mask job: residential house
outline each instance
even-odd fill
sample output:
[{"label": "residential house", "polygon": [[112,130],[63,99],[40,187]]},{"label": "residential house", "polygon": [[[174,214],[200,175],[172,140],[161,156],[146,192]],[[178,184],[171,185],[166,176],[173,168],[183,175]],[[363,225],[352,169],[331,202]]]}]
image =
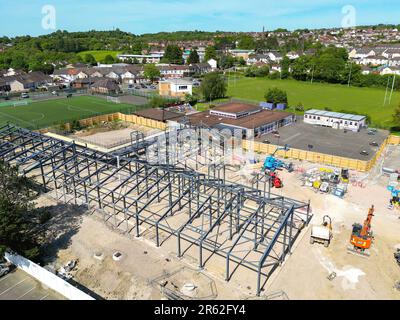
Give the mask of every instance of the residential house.
[{"label": "residential house", "polygon": [[64,68],[66,69],[62,69],[54,70],[53,75],[51,75],[53,78],[54,82],[60,82],[58,83],[68,84],[75,80],[80,72],[79,69],[71,68]]},{"label": "residential house", "polygon": [[380,71],[380,75],[400,75],[400,67],[396,66],[392,66],[390,67],[385,67]]},{"label": "residential house", "polygon": [[291,51],[286,54],[286,55],[290,60],[294,60],[300,57],[300,54],[299,53],[294,51]]},{"label": "residential house", "polygon": [[167,79],[182,78],[190,74],[191,71],[188,65],[158,65],[159,71],[160,69],[161,78]]},{"label": "residential house", "polygon": [[106,79],[101,79],[96,81],[90,88],[93,93],[108,94],[115,94],[120,92],[121,91],[116,81],[112,79],[110,79],[104,78]]},{"label": "residential house", "polygon": [[280,53],[276,52],[268,52],[267,55],[268,55],[270,60],[273,62],[280,63],[280,62],[283,58],[283,57]]},{"label": "residential house", "polygon": [[360,60],[367,57],[374,56],[376,55],[376,52],[371,48],[353,48],[349,53],[349,58],[354,59],[360,59]]},{"label": "residential house", "polygon": [[378,56],[370,56],[363,58],[359,61],[360,64],[365,65],[383,65],[388,64],[388,59],[385,57],[380,55]]},{"label": "residential house", "polygon": [[228,52],[233,56],[237,58],[238,58],[242,57],[245,61],[250,57],[248,56],[255,53],[255,51],[254,50],[250,50],[234,49],[230,49]]},{"label": "residential house", "polygon": [[217,65],[217,61],[215,59],[211,59],[206,62],[211,66],[211,70],[214,71],[216,70],[218,66]]},{"label": "residential house", "polygon": [[265,54],[254,54],[250,55],[246,62],[249,65],[253,65],[260,62],[268,64],[266,63],[269,63],[271,61],[269,55]]},{"label": "residential house", "polygon": [[71,82],[71,87],[75,88],[76,89],[88,89],[96,82],[103,78],[96,78],[90,77],[92,78],[78,78],[75,80]]},{"label": "residential house", "polygon": [[23,75],[27,73],[21,70],[17,70],[12,68],[10,68],[6,70],[1,70],[0,75],[0,76],[4,77],[11,76]]},{"label": "residential house", "polygon": [[195,75],[200,75],[208,73],[212,70],[211,66],[207,63],[195,63],[197,64],[193,64],[189,65],[190,74],[192,75],[197,74]]},{"label": "residential house", "polygon": [[394,66],[392,67],[400,66],[400,57],[396,57],[389,59],[388,65],[391,67]]},{"label": "residential house", "polygon": [[53,83],[52,78],[48,76],[41,72],[31,72],[31,73],[19,75],[9,76],[3,77],[2,79],[10,88],[10,92],[21,92],[25,91],[34,90],[39,87],[47,85]]},{"label": "residential house", "polygon": [[0,78],[0,93],[2,93],[7,92],[11,90],[10,85],[4,80]]},{"label": "residential house", "polygon": [[163,58],[163,54],[157,53],[151,53],[146,55],[128,54],[122,54],[118,55],[118,59],[120,59],[122,61],[134,60],[135,59],[140,63],[150,63],[155,64],[160,63],[161,59]]}]

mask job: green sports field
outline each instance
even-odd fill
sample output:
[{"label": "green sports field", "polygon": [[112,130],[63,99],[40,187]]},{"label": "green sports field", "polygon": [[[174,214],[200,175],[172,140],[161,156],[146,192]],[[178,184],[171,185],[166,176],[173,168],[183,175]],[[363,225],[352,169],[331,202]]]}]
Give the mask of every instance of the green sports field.
[{"label": "green sports field", "polygon": [[393,125],[392,121],[392,117],[395,107],[399,105],[400,101],[400,92],[394,92],[392,97],[391,104],[383,105],[385,94],[385,89],[368,88],[348,87],[344,85],[325,84],[304,82],[292,80],[272,80],[265,78],[252,78],[240,77],[236,79],[236,84],[232,77],[229,79],[228,94],[229,97],[256,101],[264,101],[264,95],[268,88],[277,87],[286,90],[288,97],[289,105],[293,106],[301,102],[306,110],[313,108],[320,109],[329,108],[335,111],[357,112],[371,117],[372,124],[384,128],[389,128]]},{"label": "green sports field", "polygon": [[74,120],[86,118],[97,115],[111,113],[120,111],[123,112],[131,112],[144,107],[123,103],[118,104],[106,101],[105,99],[91,96],[76,96],[71,98],[63,98],[30,103],[25,106],[16,106],[0,107],[0,126],[8,122],[25,128],[34,129],[42,128],[57,124],[68,122]]},{"label": "green sports field", "polygon": [[119,54],[123,52],[119,51],[114,51],[100,50],[97,50],[93,51],[82,51],[77,54],[83,58],[84,58],[85,54],[91,54],[97,60],[95,61],[100,61],[104,59],[107,55],[111,55],[114,58],[116,58],[118,53]]}]

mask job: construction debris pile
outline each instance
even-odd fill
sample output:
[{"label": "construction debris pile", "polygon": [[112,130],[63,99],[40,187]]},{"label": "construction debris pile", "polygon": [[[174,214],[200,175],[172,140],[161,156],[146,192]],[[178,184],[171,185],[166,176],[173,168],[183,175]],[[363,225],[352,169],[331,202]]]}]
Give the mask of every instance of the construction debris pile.
[{"label": "construction debris pile", "polygon": [[340,170],[340,169],[313,168],[304,173],[301,178],[302,184],[304,186],[313,188],[317,192],[329,194],[332,194],[340,198],[343,198],[347,191],[348,186],[349,182],[349,174],[348,170],[344,169]]}]

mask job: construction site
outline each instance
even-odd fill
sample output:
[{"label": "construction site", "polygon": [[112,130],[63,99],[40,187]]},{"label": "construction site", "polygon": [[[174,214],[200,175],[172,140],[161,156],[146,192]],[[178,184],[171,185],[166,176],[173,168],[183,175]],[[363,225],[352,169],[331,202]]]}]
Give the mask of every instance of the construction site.
[{"label": "construction site", "polygon": [[60,218],[53,227],[57,236],[48,246],[49,255],[47,259],[49,268],[57,269],[68,261],[78,261],[69,277],[105,299],[394,299],[400,299],[400,264],[393,255],[400,246],[398,235],[400,216],[398,194],[399,145],[388,145],[372,171],[363,172],[280,157],[280,152],[289,152],[289,145],[279,147],[271,154],[253,153],[243,154],[232,151],[237,144],[236,138],[228,138],[206,126],[181,123],[175,135],[172,129],[156,130],[138,126],[73,137],[50,133],[38,133],[8,124],[0,129],[0,159],[19,168],[19,174],[34,178],[43,190],[37,206],[68,207],[68,210],[55,210],[54,214]]}]

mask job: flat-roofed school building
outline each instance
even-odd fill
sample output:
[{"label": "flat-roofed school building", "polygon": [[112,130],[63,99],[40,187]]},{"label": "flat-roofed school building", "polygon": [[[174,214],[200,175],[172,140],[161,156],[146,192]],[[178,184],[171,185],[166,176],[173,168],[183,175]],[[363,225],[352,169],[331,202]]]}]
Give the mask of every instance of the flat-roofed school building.
[{"label": "flat-roofed school building", "polygon": [[185,120],[196,126],[206,125],[206,126],[218,129],[229,129],[233,131],[236,129],[241,129],[244,135],[248,134],[249,132],[256,136],[274,131],[281,127],[291,124],[297,120],[295,114],[281,111],[273,111],[267,110],[255,105],[240,103],[227,103],[225,104],[219,105],[210,110],[185,116]]},{"label": "flat-roofed school building", "polygon": [[304,117],[304,122],[310,124],[331,127],[335,129],[345,129],[353,131],[359,131],[362,127],[366,126],[366,116],[361,115],[347,114],[343,113],[320,110],[313,109],[305,112]]}]

